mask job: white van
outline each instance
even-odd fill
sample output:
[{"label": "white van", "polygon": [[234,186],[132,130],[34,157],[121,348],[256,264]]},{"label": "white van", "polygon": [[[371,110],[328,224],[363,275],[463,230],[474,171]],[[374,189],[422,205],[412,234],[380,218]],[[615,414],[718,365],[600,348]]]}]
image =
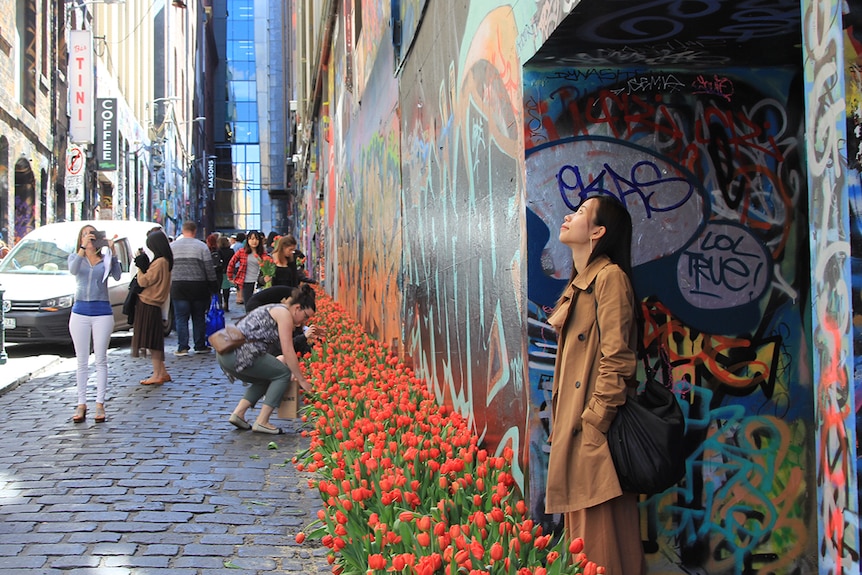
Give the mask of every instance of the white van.
[{"label": "white van", "polygon": [[37,228],[22,238],[0,262],[0,289],[5,290],[3,295],[5,340],[14,343],[56,342],[66,344],[72,343],[68,328],[76,285],[75,278],[69,273],[67,260],[70,253],[75,251],[79,230],[87,224],[105,232],[108,239],[114,237],[115,250],[122,272],[120,279],[108,278],[109,295],[114,315],[114,331],[124,331],[130,328],[122,309],[131,279],[135,274],[134,256],[138,249],[145,247],[147,232],[161,225],[149,222],[112,220],[89,220],[48,224]]}]

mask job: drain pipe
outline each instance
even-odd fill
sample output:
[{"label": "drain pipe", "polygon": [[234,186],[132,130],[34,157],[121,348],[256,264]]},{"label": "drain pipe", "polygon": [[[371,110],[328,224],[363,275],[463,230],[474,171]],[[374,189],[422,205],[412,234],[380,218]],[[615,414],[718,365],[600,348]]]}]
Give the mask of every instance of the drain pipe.
[{"label": "drain pipe", "polygon": [[5,348],[5,316],[6,306],[4,302],[4,289],[0,285],[0,365],[6,364],[8,357]]}]

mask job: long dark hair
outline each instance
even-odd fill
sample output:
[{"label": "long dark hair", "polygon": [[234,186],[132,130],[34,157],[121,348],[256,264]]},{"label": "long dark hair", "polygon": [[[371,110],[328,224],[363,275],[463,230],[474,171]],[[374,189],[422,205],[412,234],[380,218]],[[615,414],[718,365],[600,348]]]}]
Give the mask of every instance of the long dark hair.
[{"label": "long dark hair", "polygon": [[[253,230],[248,233],[246,237],[245,242],[244,248],[246,252],[250,254],[253,250],[260,259],[266,254],[265,243],[265,237],[260,231]],[[252,235],[257,237],[259,241],[257,248],[253,249],[248,241]]]},{"label": "long dark hair", "polygon": [[[621,268],[628,277],[631,284],[634,285],[632,272],[631,257],[632,227],[631,216],[621,202],[613,196],[603,194],[589,197],[585,201],[591,199],[596,200],[597,205],[594,211],[594,225],[606,227],[605,233],[594,245],[587,262],[589,264],[599,256],[606,255],[610,260]],[[567,286],[577,277],[578,273],[573,261],[570,279]],[[559,307],[563,300],[564,289],[556,303],[555,309]]]},{"label": "long dark hair", "polygon": [[167,237],[163,231],[159,230],[148,234],[146,241],[146,246],[153,252],[154,256],[153,261],[161,257],[167,259],[171,271],[174,263],[173,254]]},{"label": "long dark hair", "polygon": [[594,225],[606,227],[606,232],[595,244],[588,260],[588,264],[601,255],[606,255],[626,273],[630,281],[632,280],[631,248],[632,238],[632,222],[630,214],[619,200],[613,196],[607,195],[601,195],[592,197],[598,204],[594,214]]}]

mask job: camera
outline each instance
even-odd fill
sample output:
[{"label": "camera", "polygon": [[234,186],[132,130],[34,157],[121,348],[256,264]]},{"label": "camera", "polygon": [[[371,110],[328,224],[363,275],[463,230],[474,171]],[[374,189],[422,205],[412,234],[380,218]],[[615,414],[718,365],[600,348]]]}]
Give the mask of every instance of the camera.
[{"label": "camera", "polygon": [[107,247],[108,243],[106,239],[106,235],[104,231],[94,230],[92,244],[95,250],[99,250],[103,247]]}]

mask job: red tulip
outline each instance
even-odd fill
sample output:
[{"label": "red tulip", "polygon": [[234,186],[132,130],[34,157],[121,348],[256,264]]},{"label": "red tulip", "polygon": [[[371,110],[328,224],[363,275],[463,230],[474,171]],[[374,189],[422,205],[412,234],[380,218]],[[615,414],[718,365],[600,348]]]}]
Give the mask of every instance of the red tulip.
[{"label": "red tulip", "polygon": [[474,537],[471,542],[469,547],[472,554],[476,559],[481,559],[484,555],[485,551],[482,545]]},{"label": "red tulip", "polygon": [[411,522],[414,517],[413,513],[408,511],[404,511],[399,514],[399,518],[402,522],[407,523]]},{"label": "red tulip", "polygon": [[498,542],[496,542],[491,546],[490,555],[492,560],[497,561],[501,560],[503,558],[504,552],[502,545]]},{"label": "red tulip", "polygon": [[571,541],[569,548],[569,552],[574,555],[576,555],[582,552],[584,548],[584,542],[582,538],[578,537]]},{"label": "red tulip", "polygon": [[368,568],[375,570],[382,570],[386,568],[386,559],[380,554],[373,554],[368,557]]}]

